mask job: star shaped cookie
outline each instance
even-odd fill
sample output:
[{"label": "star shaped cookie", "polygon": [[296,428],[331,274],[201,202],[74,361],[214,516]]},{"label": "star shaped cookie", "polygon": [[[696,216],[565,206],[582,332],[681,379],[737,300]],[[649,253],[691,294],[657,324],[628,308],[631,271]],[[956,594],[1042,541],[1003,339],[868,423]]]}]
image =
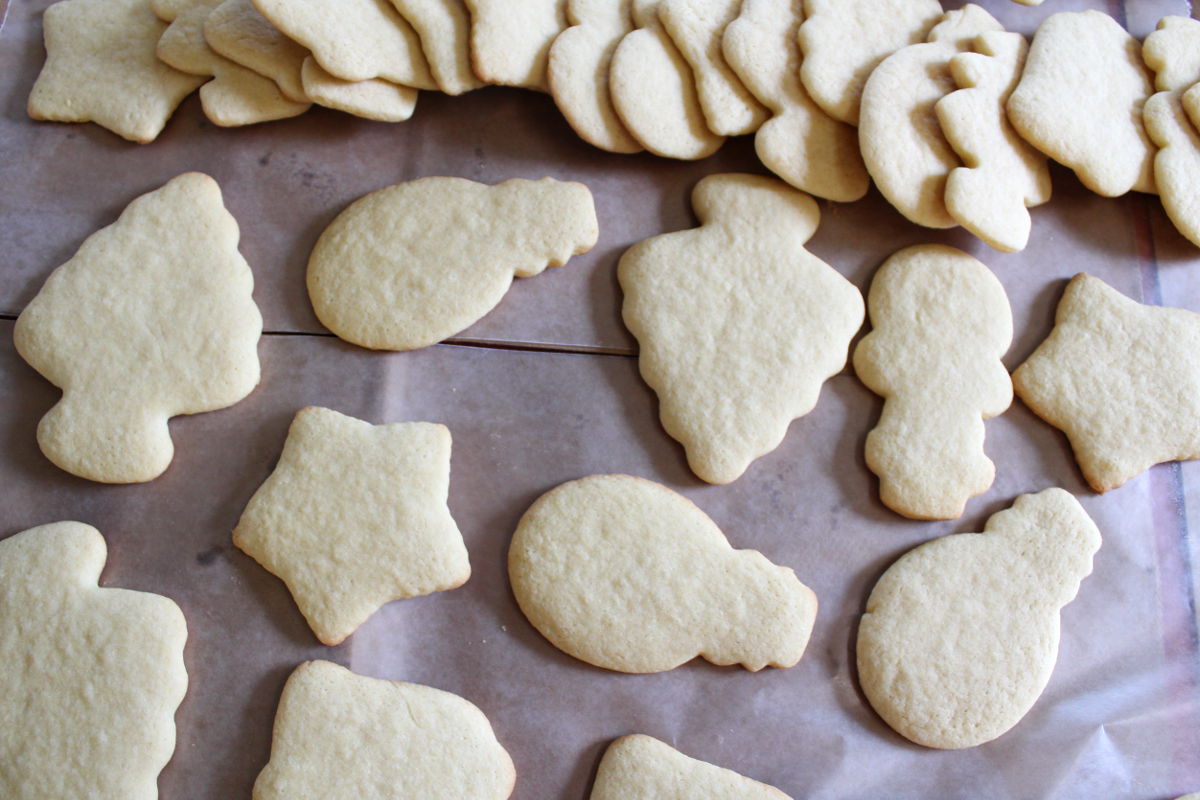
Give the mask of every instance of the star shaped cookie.
[{"label": "star shaped cookie", "polygon": [[1200,314],[1181,309],[1145,306],[1129,299],[1096,278],[1081,273],[1071,280],[1057,309],[1055,328],[1029,359],[1012,374],[1016,393],[1033,411],[1067,435],[1086,480],[1098,493],[1113,489],[1159,462],[1200,458]]}]

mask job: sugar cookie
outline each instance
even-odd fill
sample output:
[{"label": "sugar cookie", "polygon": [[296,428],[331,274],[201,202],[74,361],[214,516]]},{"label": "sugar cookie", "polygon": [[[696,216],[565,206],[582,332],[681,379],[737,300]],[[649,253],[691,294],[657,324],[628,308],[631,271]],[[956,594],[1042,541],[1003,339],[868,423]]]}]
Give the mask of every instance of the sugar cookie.
[{"label": "sugar cookie", "polygon": [[40,420],[38,442],[48,459],[70,473],[107,484],[151,481],[169,466],[174,451],[167,423],[170,416],[221,409],[242,400],[260,380],[257,348],[263,322],[251,295],[254,277],[237,249],[238,226],[224,207],[218,185],[206,175],[188,172],[132,202],[115,223],[89,236],[70,260],[56,269],[16,321],[13,338],[18,352],[31,366],[64,392],[61,400]]},{"label": "sugar cookie", "polygon": [[699,100],[709,129],[723,137],[755,132],[768,117],[768,112],[742,83],[726,61],[721,48],[722,35],[727,25],[737,17],[743,0],[663,0],[658,11],[660,20],[672,40],[692,69]]},{"label": "sugar cookie", "polygon": [[659,740],[642,734],[620,737],[609,745],[600,763],[589,800],[692,800],[697,797],[709,800],[789,800],[788,796],[779,790],[726,769],[689,757]]},{"label": "sugar cookie", "polygon": [[1037,415],[1066,434],[1087,483],[1099,493],[1116,488],[1160,461],[1200,459],[1200,314],[1181,309],[1142,305],[1128,298],[1093,276],[1078,274],[1070,281],[1057,309],[1054,330],[1012,375],[1016,393]]},{"label": "sugar cookie", "polygon": [[464,330],[491,310],[507,291],[514,277],[531,277],[593,247],[599,235],[591,193],[582,184],[545,179],[537,181],[513,179],[492,187],[459,178],[433,177],[391,186],[363,197],[344,210],[323,233],[310,256],[307,279],[309,295],[319,320],[342,339],[373,349],[410,350],[433,344]]},{"label": "sugar cookie", "polygon": [[1147,132],[1159,149],[1154,160],[1155,182],[1166,212],[1178,230],[1194,244],[1200,245],[1200,197],[1196,194],[1200,180],[1200,134],[1187,116],[1182,99],[1184,92],[1200,80],[1200,21],[1184,17],[1170,16],[1160,20],[1157,30],[1146,39],[1143,52],[1147,65],[1157,73],[1156,85],[1159,91],[1146,101],[1144,115]]},{"label": "sugar cookie", "polygon": [[306,48],[283,34],[260,13],[251,0],[224,0],[211,13],[205,23],[204,30],[205,39],[213,50],[232,61],[273,80],[285,96],[296,102],[305,102],[309,100],[302,87],[301,68],[309,53]]},{"label": "sugar cookie", "polygon": [[1198,129],[1200,129],[1200,83],[1197,83],[1184,92],[1182,100],[1185,110],[1192,124]]},{"label": "sugar cookie", "polygon": [[472,71],[470,45],[470,15],[463,0],[391,0],[397,9],[418,33],[426,57],[439,89],[448,95],[459,95],[485,85]]},{"label": "sugar cookie", "polygon": [[633,0],[633,17],[636,28],[622,39],[612,56],[609,77],[611,98],[616,112],[629,132],[650,152],[663,157],[692,160],[708,157],[720,147],[725,139],[709,130],[698,97],[691,69],[664,29],[656,13],[661,0]]},{"label": "sugar cookie", "polygon": [[275,718],[270,760],[255,782],[252,800],[324,800],[335,797],[362,800],[469,798],[476,800],[504,800],[511,795],[516,777],[511,758],[496,738],[489,721],[478,707],[456,695],[427,686],[363,677],[328,661],[309,661],[298,666],[286,682]]},{"label": "sugar cookie", "polygon": [[659,397],[661,422],[668,433],[684,445],[691,470],[709,483],[728,483],[738,478],[753,460],[779,446],[791,422],[814,408],[822,383],[845,366],[849,342],[862,324],[864,313],[861,293],[835,270],[803,247],[818,227],[819,209],[811,198],[774,179],[750,175],[728,174],[704,177],[693,190],[693,206],[701,223],[699,228],[656,236],[634,245],[621,258],[617,272],[624,294],[623,321],[639,342],[641,375]]},{"label": "sugar cookie", "polygon": [[322,106],[365,118],[388,122],[397,122],[407,120],[412,116],[416,103],[418,90],[377,79],[362,81],[344,81],[329,74],[311,56],[304,60],[301,74],[303,90],[312,101]]},{"label": "sugar cookie", "polygon": [[1084,185],[1102,196],[1120,196],[1132,189],[1145,192],[1154,192],[1152,169],[1154,149],[1142,121],[1143,105],[1152,92],[1151,73],[1143,62],[1139,43],[1110,16],[1094,10],[1053,14],[1039,26],[1029,51],[1021,78],[1007,103],[1008,118],[1021,137],[1054,160],[1072,169]]},{"label": "sugar cookie", "polygon": [[1075,498],[1061,489],[1048,489],[1040,493],[1018,497],[1012,508],[991,516],[982,532],[941,537],[909,551],[889,568],[874,587],[859,626],[857,653],[859,680],[868,701],[890,727],[912,741],[931,748],[956,749],[976,746],[1001,736],[1020,721],[1042,693],[1054,669],[1060,636],[1060,609],[1076,597],[1080,583],[1092,570],[1092,557],[1102,544],[1099,531]]},{"label": "sugar cookie", "polygon": [[28,102],[28,113],[33,119],[66,122],[94,122],[128,140],[143,143],[155,140],[182,99],[203,84],[205,79],[178,71],[157,58],[155,48],[167,26],[151,10],[150,0],[66,0],[52,4],[44,13],[43,22],[47,59],[33,87]]},{"label": "sugar cookie", "polygon": [[882,502],[899,513],[914,519],[954,519],[962,515],[966,501],[990,488],[995,468],[984,452],[984,420],[1002,414],[1011,403],[1013,391],[1008,371],[1000,360],[1012,340],[1012,315],[1004,288],[985,265],[962,251],[940,245],[920,245],[901,250],[886,261],[872,281],[868,301],[873,331],[858,344],[854,354],[854,370],[868,388],[887,399],[880,420],[866,440],[866,465],[880,477]]},{"label": "sugar cookie", "polygon": [[233,534],[233,543],[286,583],[305,618],[323,644],[338,645],[387,602],[457,588],[471,576],[466,547],[447,506],[452,436],[443,425],[417,422],[375,426],[324,408],[308,407],[295,414],[278,465],[248,503]]},{"label": "sugar cookie", "polygon": [[765,167],[793,186],[817,196],[840,202],[852,202],[864,196],[869,186],[869,180],[860,152],[855,129],[830,117],[814,103],[798,78],[801,60],[797,36],[803,17],[803,0],[745,0],[739,16],[726,27],[723,39],[723,52],[730,66],[746,86],[775,115],[759,128],[755,137],[756,152]]},{"label": "sugar cookie", "polygon": [[958,54],[950,60],[950,71],[958,88],[937,102],[935,109],[943,134],[965,166],[954,168],[947,178],[944,201],[951,218],[997,250],[1008,253],[1023,250],[1027,243],[1032,223],[1027,208],[1048,202],[1052,190],[1046,157],[1020,138],[1009,123],[1004,107],[1019,79],[1028,48],[1021,34],[998,31],[983,32],[974,42],[976,52]]},{"label": "sugar cookie", "polygon": [[814,101],[833,118],[854,125],[858,124],[861,92],[870,74],[883,59],[900,48],[925,41],[927,35],[943,14],[939,0],[805,0],[806,18],[800,28],[798,41],[803,54],[800,79]]},{"label": "sugar cookie", "polygon": [[106,560],[106,544],[97,529],[75,521],[38,526],[0,541],[0,711],[0,795],[8,800],[75,800],[79,798],[121,798],[125,800],[158,800],[157,777],[175,750],[175,713],[189,684],[183,658],[187,629],[181,610],[170,599],[150,593],[99,587],[97,583]]},{"label": "sugar cookie", "polygon": [[546,74],[548,52],[555,38],[567,27],[566,12],[567,0],[523,0],[519,4],[507,0],[465,0],[471,15],[471,47],[472,63],[475,74],[487,83],[521,87],[545,92],[549,90]]},{"label": "sugar cookie", "polygon": [[739,664],[752,671],[796,665],[806,648],[817,610],[816,596],[797,579],[792,569],[775,565],[755,550],[733,550],[718,526],[690,501],[658,483],[626,475],[596,475],[562,484],[539,498],[522,517],[509,549],[508,568],[514,594],[526,618],[556,647],[574,657],[603,668],[631,673],[668,671],[698,656],[718,665]]},{"label": "sugar cookie", "polygon": [[633,153],[644,149],[621,122],[613,105],[609,90],[609,68],[613,54],[621,39],[633,29],[632,0],[569,0],[567,9],[570,26],[555,39],[548,54],[547,77],[549,88],[557,106],[576,133],[587,142],[610,152]]}]

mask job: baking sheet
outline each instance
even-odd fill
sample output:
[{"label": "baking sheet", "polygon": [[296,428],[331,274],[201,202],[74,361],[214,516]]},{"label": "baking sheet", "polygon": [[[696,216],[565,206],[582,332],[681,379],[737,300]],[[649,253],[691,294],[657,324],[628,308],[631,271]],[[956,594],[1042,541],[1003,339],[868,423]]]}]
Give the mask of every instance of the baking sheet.
[{"label": "baking sheet", "polygon": [[[14,355],[10,321],[0,321],[0,537],[57,519],[79,519],[101,528],[111,548],[104,584],[158,592],[179,601],[189,622],[189,693],[178,715],[179,748],[160,780],[163,798],[244,798],[267,757],[273,710],[287,673],[303,659],[326,657],[368,675],[421,682],[461,694],[484,709],[518,766],[516,799],[586,798],[599,756],[610,739],[629,732],[653,733],[689,753],[776,785],[796,798],[978,798],[1169,797],[1200,789],[1200,670],[1196,610],[1200,499],[1200,462],[1159,466],[1102,498],[1086,489],[1063,438],[1019,404],[988,425],[988,452],[997,465],[997,483],[957,521],[933,524],[904,521],[882,506],[861,449],[882,404],[849,373],[830,380],[814,413],[794,423],[784,443],[730,487],[705,486],[688,472],[681,449],[658,427],[656,402],[628,355],[634,343],[621,326],[613,266],[624,246],[645,236],[692,225],[686,192],[704,174],[733,169],[760,170],[745,136],[698,165],[602,154],[577,141],[543,96],[493,87],[458,99],[423,93],[412,122],[386,126],[319,111],[296,120],[228,132],[208,126],[191,98],[154,145],[132,146],[93,126],[34,124],[25,117],[24,102],[41,59],[39,2],[13,0],[0,42],[0,312],[12,316],[91,231],[115,218],[129,200],[189,168],[217,176],[239,221],[269,331],[262,344],[263,384],[232,409],[172,421],[177,457],[163,478],[141,486],[105,487],[61,473],[40,455],[33,430],[58,393]],[[699,662],[656,676],[624,676],[591,667],[556,651],[523,619],[508,589],[503,558],[517,519],[538,495],[567,479],[610,470],[642,475],[683,491],[715,519],[736,547],[752,547],[795,569],[821,600],[810,650],[796,668],[754,674]],[[875,579],[901,552],[936,535],[975,530],[1020,493],[1060,485],[1079,496],[1105,536],[1093,573],[1064,614],[1060,659],[1047,691],[1021,725],[991,744],[958,753],[935,752],[906,743],[875,716],[858,691],[853,670],[853,629]],[[366,352],[319,333],[303,290],[304,259],[320,230],[349,200],[387,183],[428,174],[451,174],[488,181],[548,174],[587,182],[595,194],[603,233],[597,249],[557,270],[517,283],[499,309],[461,336],[464,340],[590,351],[584,355],[452,345],[399,355]],[[473,578],[459,590],[387,605],[340,648],[320,647],[280,583],[231,546],[230,534],[243,506],[277,459],[292,414],[307,403],[324,405],[375,422],[444,421],[455,435],[450,504],[472,554]],[[1017,337],[1005,363],[1018,365],[1048,332],[1065,280],[1084,269],[1136,298],[1200,310],[1200,252],[1178,236],[1152,197],[1101,198],[1089,193],[1065,170],[1055,169],[1055,200],[1034,212],[1034,237],[1024,254],[999,255],[961,231],[932,232],[907,224],[874,194],[856,205],[822,204],[823,221],[810,247],[864,290],[885,255],[910,244],[939,240],[972,251],[994,270],[1010,294]],[[1012,28],[1028,31],[1053,11],[1092,7],[1121,15],[1143,36],[1162,13],[1189,13],[1183,2],[1049,2],[1035,9],[1002,2],[983,3]]]}]

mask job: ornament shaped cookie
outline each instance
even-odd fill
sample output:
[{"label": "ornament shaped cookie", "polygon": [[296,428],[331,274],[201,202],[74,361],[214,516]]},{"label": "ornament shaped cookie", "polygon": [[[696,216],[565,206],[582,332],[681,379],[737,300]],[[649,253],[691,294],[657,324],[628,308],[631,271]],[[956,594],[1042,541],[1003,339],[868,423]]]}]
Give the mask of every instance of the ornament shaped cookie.
[{"label": "ornament shaped cookie", "polygon": [[721,767],[689,757],[656,738],[640,733],[619,738],[610,744],[601,760],[589,800],[692,800],[697,797],[709,800],[789,800],[789,796],[775,788]]},{"label": "ornament shaped cookie", "polygon": [[820,210],[812,199],[777,180],[753,175],[725,174],[708,176],[696,185],[691,200],[702,227],[653,237],[631,247],[619,261],[618,275],[624,294],[623,319],[639,342],[639,372],[660,398],[660,417],[666,432],[684,445],[691,469],[706,482],[722,484],[736,480],[752,461],[779,446],[791,422],[813,410],[822,384],[845,366],[850,340],[863,324],[864,310],[861,293],[830,266],[803,248],[818,226]]},{"label": "ornament shaped cookie", "polygon": [[1048,202],[1052,190],[1046,157],[1020,138],[1008,120],[1004,106],[1020,78],[1028,47],[1021,34],[990,30],[975,38],[974,51],[952,57],[949,68],[958,89],[937,102],[935,109],[942,132],[964,165],[951,170],[946,182],[944,200],[947,211],[955,221],[1000,252],[1015,252],[1025,249],[1032,226],[1028,208]]},{"label": "ornament shaped cookie", "polygon": [[633,30],[632,9],[633,0],[569,0],[567,10],[570,26],[555,39],[548,54],[547,75],[549,89],[560,112],[579,136],[592,145],[611,152],[632,153],[644,149],[625,127],[613,106],[609,88],[609,69],[613,54],[622,38]]},{"label": "ornament shaped cookie", "polygon": [[0,795],[8,800],[74,800],[87,797],[158,800],[157,776],[175,751],[175,712],[186,693],[188,678],[182,656],[188,628],[179,607],[168,598],[149,593],[97,586],[106,558],[105,540],[95,528],[75,521],[38,526],[0,541],[0,764]]},{"label": "ornament shaped cookie", "polygon": [[700,103],[710,130],[722,136],[742,135],[756,131],[768,117],[768,112],[742,83],[725,59],[721,45],[723,31],[738,15],[743,0],[664,0],[659,7],[659,18],[671,39],[692,68]]},{"label": "ornament shaped cookie", "polygon": [[950,59],[969,48],[975,37],[986,31],[1002,30],[998,22],[980,7],[970,3],[959,10],[947,12],[930,33],[928,42],[905,47],[884,59],[871,74],[862,92],[859,126],[859,142],[866,167],[884,197],[911,222],[931,228],[949,228],[958,224],[945,205],[947,177],[961,162],[943,133],[934,109],[937,103],[956,88],[950,69]]},{"label": "ornament shaped cookie", "polygon": [[155,16],[149,0],[66,0],[52,4],[42,17],[47,58],[28,99],[28,113],[33,119],[66,122],[94,122],[130,141],[148,143],[157,137],[180,102],[203,83],[204,79],[174,69],[156,57],[156,46],[167,25]]},{"label": "ornament shaped cookie", "polygon": [[864,196],[869,186],[869,178],[858,146],[857,133],[853,127],[833,119],[816,105],[799,79],[801,56],[797,39],[799,27],[803,20],[803,0],[744,0],[739,16],[726,27],[723,39],[723,52],[728,63],[745,85],[773,114],[755,133],[755,147],[758,157],[767,168],[791,185],[814,195],[839,202],[852,202]]},{"label": "ornament shaped cookie", "polygon": [[329,661],[304,662],[293,671],[283,690],[274,723],[270,760],[255,782],[252,800],[324,800],[335,797],[362,800],[442,800],[446,798],[470,798],[474,800],[504,800],[510,796],[516,779],[513,764],[481,709],[459,696],[426,686],[360,676]]},{"label": "ornament shaped cookie", "polygon": [[311,56],[304,60],[301,74],[303,90],[312,101],[322,106],[365,118],[388,122],[398,122],[407,120],[412,116],[418,94],[417,90],[377,79],[362,81],[344,81],[329,74]]},{"label": "ornament shaped cookie", "polygon": [[302,86],[301,72],[303,63],[309,56],[309,50],[282,33],[260,13],[251,0],[224,0],[209,15],[204,27],[205,39],[213,50],[230,60],[275,81],[283,95],[296,102],[310,101]]},{"label": "ornament shaped cookie", "polygon": [[422,422],[373,425],[325,408],[309,407],[296,413],[277,467],[248,503],[233,534],[233,543],[285,582],[317,638],[326,645],[340,644],[385,603],[455,588],[466,582],[471,572],[464,542],[447,506],[452,438],[445,426]]},{"label": "ornament shaped cookie", "polygon": [[549,50],[554,40],[567,26],[566,12],[567,0],[523,0],[519,4],[507,0],[465,0],[471,15],[471,54],[474,73],[486,83],[521,87],[545,92],[549,90],[546,73]]},{"label": "ornament shaped cookie", "polygon": [[1060,609],[1076,597],[1080,583],[1092,570],[1092,557],[1102,544],[1099,531],[1075,498],[1061,489],[1051,489],[1019,497],[1011,508],[991,516],[982,532],[946,536],[926,543],[906,553],[885,572],[874,587],[859,625],[857,659],[860,684],[870,704],[889,726],[912,741],[930,748],[955,749],[977,746],[1005,734],[1025,716],[1047,685],[1056,661],[1060,635]]},{"label": "ornament shaped cookie", "polygon": [[485,85],[472,71],[470,45],[470,16],[464,0],[391,0],[397,9],[418,33],[432,73],[441,91],[451,95],[459,95]]},{"label": "ornament shaped cookie", "polygon": [[1156,72],[1157,93],[1150,97],[1144,108],[1144,119],[1149,136],[1159,148],[1154,160],[1155,183],[1165,210],[1177,229],[1194,244],[1200,245],[1200,196],[1196,193],[1200,180],[1200,134],[1187,115],[1183,102],[1183,94],[1200,80],[1200,21],[1178,16],[1162,18],[1156,31],[1145,40],[1143,52],[1147,65]]},{"label": "ornament shaped cookie", "polygon": [[1151,73],[1142,59],[1141,46],[1114,18],[1097,11],[1055,13],[1042,22],[1033,39],[1019,84],[1007,101],[1008,118],[1021,137],[1052,159],[1072,169],[1084,185],[1101,196],[1116,197],[1132,190],[1154,192],[1152,165],[1154,149],[1143,124],[1143,106],[1153,90]]},{"label": "ornament shaped cookie", "polygon": [[237,403],[252,391],[260,378],[257,348],[263,321],[252,297],[253,275],[238,250],[238,224],[224,207],[217,183],[201,173],[186,173],[132,202],[115,223],[89,236],[70,260],[56,269],[16,321],[13,340],[20,355],[44,377],[64,391],[61,399],[40,421],[37,434],[41,450],[56,466],[81,477],[108,483],[137,483],[154,479],[169,467],[174,450],[168,427],[169,417],[221,409]]},{"label": "ornament shaped cookie", "polygon": [[1053,332],[1012,375],[1016,394],[1042,419],[1066,433],[1087,483],[1099,493],[1114,489],[1159,462],[1200,458],[1200,315],[1189,310],[1142,305],[1128,298],[1093,276],[1078,274],[1070,281],[1058,306]]},{"label": "ornament shaped cookie", "polygon": [[491,310],[507,291],[514,277],[530,277],[590,249],[599,237],[592,196],[584,185],[545,178],[537,181],[514,179],[491,187],[460,178],[434,177],[398,184],[364,196],[344,210],[323,233],[310,256],[307,279],[309,295],[319,320],[342,339],[373,349],[410,350],[433,344],[464,330]]},{"label": "ornament shaped cookie", "polygon": [[609,75],[610,93],[614,108],[627,130],[651,153],[668,158],[694,160],[706,157],[718,149],[725,139],[708,128],[700,102],[691,68],[670,38],[658,17],[659,0],[633,0],[633,17],[636,28],[622,39],[612,56]]},{"label": "ornament shaped cookie", "polygon": [[858,124],[861,93],[868,78],[879,63],[892,53],[904,47],[925,41],[929,32],[942,16],[942,9],[938,0],[805,0],[806,18],[799,31],[799,44],[802,51],[801,80],[815,102],[835,119],[854,125]]},{"label": "ornament shaped cookie", "polygon": [[817,610],[817,598],[788,568],[774,565],[756,550],[734,550],[714,522],[686,498],[657,483],[626,475],[596,475],[562,484],[539,498],[522,517],[509,549],[508,568],[514,594],[525,616],[554,646],[576,658],[599,667],[627,673],[649,673],[670,670],[699,656],[717,665],[739,664],[749,670],[796,665],[806,648]]},{"label": "ornament shaped cookie", "polygon": [[1012,340],[1012,315],[1004,288],[986,266],[962,251],[940,245],[920,245],[901,250],[886,261],[874,278],[867,298],[873,331],[858,343],[854,356],[854,370],[869,389],[887,399],[880,420],[866,440],[866,465],[880,477],[882,502],[902,515],[917,519],[954,519],[962,515],[966,501],[990,488],[996,469],[984,452],[984,420],[1001,414],[1010,406],[1013,392],[1009,373],[1001,361]]},{"label": "ornament shaped cookie", "polygon": [[334,76],[351,82],[377,78],[419,89],[437,90],[438,86],[431,73],[417,33],[399,13],[389,0],[254,0],[255,7],[281,32],[310,50],[321,66]]}]

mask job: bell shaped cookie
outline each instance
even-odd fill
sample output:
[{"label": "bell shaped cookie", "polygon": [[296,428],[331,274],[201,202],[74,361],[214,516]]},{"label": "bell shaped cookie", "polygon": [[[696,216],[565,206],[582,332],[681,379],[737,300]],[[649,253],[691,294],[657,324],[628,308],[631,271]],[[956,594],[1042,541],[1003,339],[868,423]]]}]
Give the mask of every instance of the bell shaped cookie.
[{"label": "bell shaped cookie", "polygon": [[86,797],[158,800],[157,776],[173,755],[176,734],[174,716],[189,684],[182,655],[188,629],[178,605],[163,596],[96,585],[106,560],[105,540],[95,528],[78,522],[59,522],[34,528],[0,541],[0,765],[0,796],[8,800],[75,800]]},{"label": "bell shaped cookie", "polygon": [[667,432],[684,445],[692,471],[710,483],[729,483],[738,478],[752,461],[779,446],[791,422],[813,410],[823,382],[845,366],[849,342],[862,324],[864,311],[861,293],[835,270],[803,247],[818,227],[819,211],[814,200],[777,180],[753,175],[723,174],[708,176],[698,183],[691,198],[702,227],[653,237],[631,247],[619,261],[618,276],[625,295],[622,317],[640,344],[639,367],[643,377],[659,396],[661,420]]},{"label": "bell shaped cookie", "polygon": [[516,4],[507,0],[464,0],[471,16],[470,28],[472,65],[475,74],[487,83],[520,87],[541,91],[548,91],[546,71],[549,50],[556,37],[567,27],[566,12],[567,0],[524,0]]},{"label": "bell shaped cookie", "polygon": [[668,671],[698,656],[718,665],[740,664],[750,670],[793,666],[802,657],[814,623],[818,600],[789,568],[774,565],[757,551],[733,550],[715,523],[687,499],[657,483],[625,475],[596,475],[563,484],[540,497],[521,519],[510,546],[508,564],[514,595],[527,618],[556,648],[593,665],[630,674]]},{"label": "bell shaped cookie", "polygon": [[1200,134],[1187,115],[1183,100],[1185,93],[1200,80],[1200,21],[1183,17],[1165,17],[1159,22],[1158,29],[1147,38],[1143,47],[1145,62],[1156,71],[1158,92],[1150,97],[1144,108],[1144,119],[1149,136],[1160,148],[1154,158],[1155,182],[1165,210],[1177,229],[1194,244],[1200,246],[1200,199],[1197,195],[1197,186],[1200,182]]},{"label": "bell shaped cookie", "polygon": [[62,399],[40,420],[38,442],[48,459],[71,474],[106,483],[135,483],[153,480],[170,465],[174,450],[168,427],[169,417],[226,408],[248,395],[260,380],[257,347],[263,320],[252,298],[253,275],[238,250],[238,224],[224,207],[217,183],[201,173],[186,173],[132,202],[115,223],[91,235],[69,261],[56,269],[17,320],[13,339],[23,359],[64,392]]},{"label": "bell shaped cookie", "polygon": [[924,544],[905,554],[882,575],[871,594],[859,626],[857,653],[859,680],[867,699],[888,725],[913,742],[932,748],[953,749],[972,747],[999,737],[1016,725],[1035,703],[1049,681],[1056,660],[1060,636],[1060,609],[1076,596],[1081,581],[1092,571],[1092,557],[1102,544],[1099,531],[1074,497],[1061,489],[1049,489],[1037,494],[1020,496],[1011,508],[991,516],[983,532],[946,536]]},{"label": "bell shaped cookie", "polygon": [[735,772],[687,756],[658,739],[641,733],[617,738],[607,749],[599,765],[590,800],[693,800],[698,797],[707,800],[789,800],[788,795],[775,788],[743,776]]}]

